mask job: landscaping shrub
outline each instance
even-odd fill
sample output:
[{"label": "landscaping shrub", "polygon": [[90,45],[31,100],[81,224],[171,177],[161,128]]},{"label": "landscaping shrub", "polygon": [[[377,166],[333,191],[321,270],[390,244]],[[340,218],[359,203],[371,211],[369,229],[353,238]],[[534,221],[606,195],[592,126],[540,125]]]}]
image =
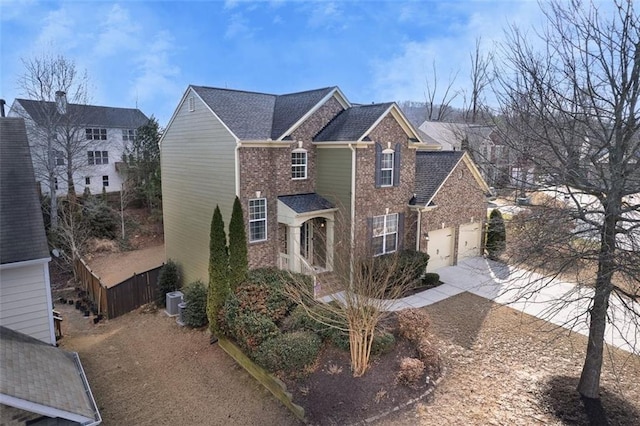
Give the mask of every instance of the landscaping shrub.
[{"label": "landscaping shrub", "polygon": [[420,359],[414,358],[404,357],[400,362],[400,366],[399,371],[396,377],[397,382],[409,386],[413,386],[417,385],[419,381],[424,374],[425,370],[425,365]]},{"label": "landscaping shrub", "polygon": [[166,298],[166,293],[172,292],[180,289],[180,279],[177,264],[169,259],[160,271],[158,278],[158,292],[156,300],[156,304],[160,307],[165,306]]},{"label": "landscaping shrub", "polygon": [[89,227],[91,236],[98,238],[116,239],[117,235],[119,223],[119,219],[117,213],[107,205],[107,202],[95,197],[90,197],[85,200],[83,206],[83,217]]},{"label": "landscaping shrub", "polygon": [[501,212],[497,209],[493,209],[490,214],[487,233],[486,248],[490,259],[498,259],[501,253],[505,250],[506,244],[506,233],[505,224]]},{"label": "landscaping shrub", "polygon": [[250,353],[256,350],[262,343],[280,335],[280,331],[274,322],[267,317],[248,310],[240,310],[235,321],[235,326],[231,331],[236,341],[242,348]]},{"label": "landscaping shrub", "polygon": [[[425,271],[428,262],[429,256],[425,253],[413,250],[403,250],[399,252],[375,257],[372,262],[367,262],[362,265],[364,277],[368,276],[375,277],[384,275],[384,271],[388,270],[390,267],[394,267],[394,275],[398,279],[390,279],[387,285],[387,292],[391,292],[398,286],[407,286],[410,282],[418,281]],[[370,273],[367,268],[374,268]]]},{"label": "landscaping shrub", "polygon": [[428,315],[423,311],[419,309],[408,309],[399,312],[397,315],[398,325],[398,329],[401,336],[415,343],[419,342],[421,338],[428,336],[428,329],[430,325],[430,321]]},{"label": "landscaping shrub", "polygon": [[208,323],[206,310],[207,302],[207,288],[199,279],[198,281],[191,283],[184,288],[184,300],[187,304],[187,305],[183,313],[183,319],[185,324],[191,327],[201,327]]},{"label": "landscaping shrub", "polygon": [[294,304],[279,288],[256,284],[251,281],[241,286],[236,291],[236,296],[239,300],[241,308],[249,308],[254,311],[268,317],[275,322],[280,321],[293,308]]},{"label": "landscaping shrub", "polygon": [[279,371],[283,371],[291,373],[299,372],[315,361],[321,346],[321,339],[314,333],[306,331],[299,331],[295,332],[282,334],[263,343],[254,357],[255,361],[264,368],[272,372]]},{"label": "landscaping shrub", "polygon": [[425,273],[425,274],[422,279],[422,286],[425,287],[433,287],[437,286],[440,282],[440,278],[439,274],[435,273]]},{"label": "landscaping shrub", "polygon": [[229,227],[229,285],[232,292],[234,290],[246,280],[248,271],[248,254],[246,234],[242,207],[239,198],[235,196]]},{"label": "landscaping shrub", "polygon": [[378,331],[374,334],[374,338],[372,343],[371,352],[374,355],[380,355],[388,353],[392,351],[395,345],[395,338],[393,334],[386,331]]},{"label": "landscaping shrub", "polygon": [[215,335],[220,332],[218,325],[219,312],[226,300],[230,292],[229,285],[229,260],[226,237],[223,219],[218,205],[216,205],[212,218],[210,230],[209,253],[209,274],[207,312],[211,332]]},{"label": "landscaping shrub", "polygon": [[440,369],[441,361],[440,356],[436,348],[426,337],[422,337],[417,344],[417,348],[419,357],[425,365],[426,370],[432,374],[436,374],[440,373]]}]

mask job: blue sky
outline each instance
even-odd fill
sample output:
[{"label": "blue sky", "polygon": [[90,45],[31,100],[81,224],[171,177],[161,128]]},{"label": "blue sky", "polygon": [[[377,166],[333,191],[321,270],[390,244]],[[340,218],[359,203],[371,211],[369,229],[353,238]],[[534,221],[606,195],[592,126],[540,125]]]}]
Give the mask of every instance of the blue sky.
[{"label": "blue sky", "polygon": [[17,78],[23,71],[21,60],[46,52],[61,54],[75,61],[78,68],[87,70],[91,84],[90,98],[92,104],[138,108],[148,115],[155,115],[165,126],[187,86],[194,84],[279,94],[337,85],[351,102],[358,103],[411,100],[424,101],[426,82],[434,60],[443,87],[451,74],[458,73],[455,88],[468,88],[469,57],[478,36],[488,50],[503,38],[503,28],[510,24],[526,27],[539,24],[541,15],[536,1],[282,1],[66,1],[0,0],[1,95],[10,105],[14,98],[23,96],[17,86]]}]

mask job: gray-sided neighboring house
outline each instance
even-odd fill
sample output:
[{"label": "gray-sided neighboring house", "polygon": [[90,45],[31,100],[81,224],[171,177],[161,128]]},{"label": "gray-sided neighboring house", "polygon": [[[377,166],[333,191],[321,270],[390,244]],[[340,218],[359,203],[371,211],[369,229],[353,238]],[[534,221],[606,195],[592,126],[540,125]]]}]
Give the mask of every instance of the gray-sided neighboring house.
[{"label": "gray-sided neighboring house", "polygon": [[[416,190],[422,187],[415,172],[418,153],[435,148],[426,142],[395,103],[352,104],[337,86],[280,95],[189,85],[180,101],[161,139],[161,165],[163,176],[163,207],[166,255],[181,266],[185,282],[207,279],[209,252],[209,230],[214,207],[219,204],[225,224],[229,223],[234,197],[238,196],[244,209],[250,267],[272,267],[311,274],[333,271],[339,248],[360,245],[374,256],[406,249],[428,250],[429,242],[417,222],[444,208],[415,204]],[[452,184],[481,180],[483,185],[462,185],[474,193],[438,192],[454,194],[457,206],[476,203],[477,210],[486,209],[485,193],[487,188],[468,155],[453,168],[462,171],[461,178],[446,180]],[[458,232],[459,224],[472,222],[479,230],[484,221],[484,215],[462,213],[467,216],[444,220],[444,226]],[[448,209],[449,214],[456,215],[461,211]],[[481,247],[474,254],[480,255]]]},{"label": "gray-sided neighboring house", "polygon": [[495,127],[491,125],[456,123],[425,121],[418,127],[425,142],[439,145],[443,151],[467,151],[477,166],[486,182],[491,186],[501,187],[510,183],[513,165],[513,160],[507,146],[501,143],[500,136]]},{"label": "gray-sided neighboring house", "polygon": [[34,425],[98,425],[101,419],[77,354],[64,351],[56,347],[49,276],[49,255],[43,220],[23,118],[2,118],[0,120],[0,425],[22,425],[26,423]]},{"label": "gray-sided neighboring house", "polygon": [[[93,194],[117,192],[121,190],[124,178],[118,171],[118,166],[123,160],[123,155],[134,139],[138,128],[148,123],[149,118],[138,109],[74,104],[66,104],[64,94],[60,93],[61,99],[57,102],[50,102],[15,98],[8,115],[12,117],[20,117],[25,119],[36,179],[39,183],[41,193],[49,195],[49,172],[53,171],[57,196],[68,194],[68,173],[71,172],[76,193],[81,195],[87,187]],[[53,145],[49,150],[48,141]]]}]

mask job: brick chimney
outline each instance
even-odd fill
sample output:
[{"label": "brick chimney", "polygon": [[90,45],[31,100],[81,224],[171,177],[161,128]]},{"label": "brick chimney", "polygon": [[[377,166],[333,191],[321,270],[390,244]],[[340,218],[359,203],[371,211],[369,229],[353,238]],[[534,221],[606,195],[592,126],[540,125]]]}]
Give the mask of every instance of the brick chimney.
[{"label": "brick chimney", "polygon": [[55,96],[56,108],[58,113],[62,115],[65,115],[67,111],[67,102],[66,93],[63,91],[56,91]]}]

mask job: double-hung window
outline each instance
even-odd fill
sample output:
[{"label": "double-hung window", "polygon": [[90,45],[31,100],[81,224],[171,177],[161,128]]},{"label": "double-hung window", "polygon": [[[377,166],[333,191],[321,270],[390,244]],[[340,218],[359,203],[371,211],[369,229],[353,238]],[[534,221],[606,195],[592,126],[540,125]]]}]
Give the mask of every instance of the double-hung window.
[{"label": "double-hung window", "polygon": [[129,141],[134,141],[136,134],[136,130],[132,129],[122,129],[122,139],[124,142]]},{"label": "double-hung window", "polygon": [[294,150],[291,155],[291,175],[292,179],[297,180],[307,179],[307,150]]},{"label": "double-hung window", "polygon": [[384,150],[381,155],[380,181],[380,186],[386,187],[387,186],[393,186],[394,164],[394,152],[390,150]]},{"label": "double-hung window", "polygon": [[55,158],[55,162],[56,166],[61,166],[65,165],[65,156],[63,151],[54,150]]},{"label": "double-hung window", "polygon": [[108,151],[87,151],[88,159],[88,164],[91,165],[97,165],[108,164]]},{"label": "double-hung window", "polygon": [[378,255],[395,252],[397,248],[398,236],[398,213],[372,217],[372,223],[372,246],[374,255]]},{"label": "double-hung window", "polygon": [[249,242],[255,242],[267,240],[267,219],[266,198],[249,199]]},{"label": "double-hung window", "polygon": [[107,140],[107,129],[105,128],[86,128],[86,139],[89,140]]}]

